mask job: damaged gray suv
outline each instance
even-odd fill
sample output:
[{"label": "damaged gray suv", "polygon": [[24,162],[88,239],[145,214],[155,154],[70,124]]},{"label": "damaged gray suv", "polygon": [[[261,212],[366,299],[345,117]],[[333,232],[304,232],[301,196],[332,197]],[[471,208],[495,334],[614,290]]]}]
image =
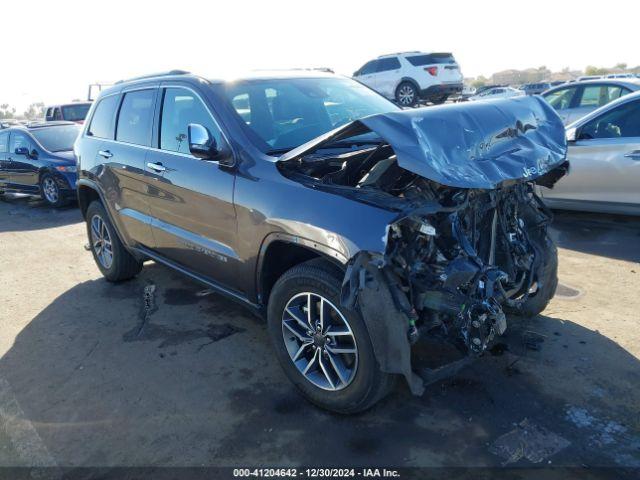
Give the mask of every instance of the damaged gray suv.
[{"label": "damaged gray suv", "polygon": [[[266,318],[275,353],[287,376],[311,402],[335,412],[350,413],[364,410],[389,393],[398,377],[404,377],[414,394],[422,394],[425,386],[483,353],[507,327],[505,312],[529,317],[542,311],[554,294],[557,283],[557,252],[546,231],[551,217],[534,192],[535,183],[550,187],[567,172],[565,133],[559,116],[541,99],[534,97],[403,111],[367,87],[346,78],[320,72],[265,73],[231,80],[208,80],[179,70],[120,82],[102,94],[94,104],[75,146],[79,167],[78,196],[95,262],[108,281],[119,282],[135,277],[147,259],[157,261],[198,280]],[[421,337],[457,345],[461,358],[432,371],[411,363],[413,346]]]}]

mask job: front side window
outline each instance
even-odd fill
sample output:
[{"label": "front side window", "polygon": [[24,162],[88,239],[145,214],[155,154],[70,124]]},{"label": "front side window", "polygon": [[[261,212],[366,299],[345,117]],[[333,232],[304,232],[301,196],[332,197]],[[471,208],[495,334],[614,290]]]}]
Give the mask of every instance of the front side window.
[{"label": "front side window", "polygon": [[557,90],[543,96],[548,103],[556,110],[561,110],[568,109],[571,104],[576,91],[576,87],[571,87]]},{"label": "front side window", "polygon": [[16,149],[26,147],[30,153],[35,148],[34,144],[30,137],[23,133],[15,132],[11,134],[9,150],[10,152],[15,153]]},{"label": "front side window", "polygon": [[640,137],[640,100],[626,103],[611,110],[593,119],[584,125],[580,130],[579,138],[584,139],[607,138],[621,138]]},{"label": "front side window", "polygon": [[80,125],[62,125],[60,126],[45,127],[32,130],[32,134],[42,147],[51,152],[72,151],[74,143],[80,131]]},{"label": "front side window", "polygon": [[151,127],[153,118],[153,113],[156,90],[154,89],[134,91],[125,93],[119,112],[116,129],[116,140],[122,142],[145,146],[150,144]]},{"label": "front side window", "polygon": [[389,58],[385,58],[378,60],[377,65],[377,72],[381,72],[395,70],[400,69],[400,65],[399,60],[395,57],[391,57]]},{"label": "front side window", "polygon": [[189,154],[188,129],[188,124],[199,124],[205,127],[216,141],[219,147],[221,143],[221,134],[211,115],[198,96],[189,90],[181,88],[166,88],[162,106],[160,133],[160,148],[164,150]]},{"label": "front side window", "polygon": [[111,139],[113,138],[113,131],[114,117],[118,102],[118,95],[113,95],[102,98],[99,102],[93,114],[88,131],[88,135],[100,138]]},{"label": "front side window", "polygon": [[400,110],[394,104],[357,82],[351,80],[338,78],[301,78],[291,79],[256,80],[223,85],[225,95],[244,126],[248,129],[250,137],[258,148],[266,152],[285,151],[296,147],[312,139],[337,127],[372,114],[384,113]]}]

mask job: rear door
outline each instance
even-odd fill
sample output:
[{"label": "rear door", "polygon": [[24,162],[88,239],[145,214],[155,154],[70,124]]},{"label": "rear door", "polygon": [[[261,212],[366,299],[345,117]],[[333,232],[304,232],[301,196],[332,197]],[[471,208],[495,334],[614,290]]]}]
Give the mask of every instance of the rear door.
[{"label": "rear door", "polygon": [[148,197],[153,218],[153,233],[156,241],[155,250],[164,257],[222,286],[234,289],[238,286],[237,272],[240,267],[236,247],[236,217],[233,203],[234,171],[221,165],[216,161],[199,159],[190,154],[188,142],[188,124],[198,124],[206,127],[219,146],[227,144],[222,132],[211,110],[200,95],[189,86],[178,83],[168,83],[162,90],[159,104],[160,110],[157,120],[157,138],[147,158],[146,166],[148,175],[153,178]]},{"label": "rear door", "polygon": [[388,57],[377,60],[375,80],[373,82],[376,91],[389,98],[393,98],[395,95],[395,89],[399,83],[401,66],[398,57]]},{"label": "rear door", "polygon": [[543,189],[543,197],[552,199],[601,203],[630,204],[640,205],[640,99],[632,102],[628,102],[598,116],[587,123],[578,130],[579,140],[570,144],[568,158],[571,163],[571,172],[552,189]]}]

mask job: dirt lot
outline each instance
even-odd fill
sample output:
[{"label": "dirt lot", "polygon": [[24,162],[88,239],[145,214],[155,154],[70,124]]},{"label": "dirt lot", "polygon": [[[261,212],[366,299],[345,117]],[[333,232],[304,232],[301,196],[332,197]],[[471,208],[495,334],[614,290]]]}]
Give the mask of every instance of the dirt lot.
[{"label": "dirt lot", "polygon": [[[640,219],[558,212],[553,233],[561,248],[559,294],[541,317],[524,322],[512,319],[503,344],[454,377],[431,386],[422,398],[411,397],[405,385],[369,412],[352,418],[332,415],[312,407],[296,393],[274,360],[263,324],[241,308],[161,266],[149,263],[135,280],[114,286],[103,280],[84,246],[87,237],[78,210],[73,207],[55,211],[25,197],[0,200],[0,465],[107,466],[295,465],[458,466],[517,466],[568,465],[588,469],[599,466],[640,467]],[[145,287],[150,303],[144,308]]]}]

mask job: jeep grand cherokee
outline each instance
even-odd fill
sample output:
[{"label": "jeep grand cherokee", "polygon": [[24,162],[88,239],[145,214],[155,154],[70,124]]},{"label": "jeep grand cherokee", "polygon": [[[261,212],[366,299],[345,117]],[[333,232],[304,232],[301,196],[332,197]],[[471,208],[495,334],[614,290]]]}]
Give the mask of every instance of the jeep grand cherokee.
[{"label": "jeep grand cherokee", "polygon": [[[534,183],[551,186],[566,172],[566,145],[561,120],[543,100],[535,97],[404,111],[366,87],[347,78],[320,72],[263,73],[230,80],[210,80],[179,71],[122,81],[103,93],[93,106],[75,147],[79,164],[78,196],[95,262],[108,281],[119,282],[135,277],[147,259],[163,263],[246,305],[266,319],[276,355],[288,377],[314,404],[345,414],[365,410],[390,391],[398,376],[404,376],[414,394],[422,394],[425,386],[485,351],[506,328],[505,311],[534,316],[545,308],[557,285],[557,252],[546,231],[550,217],[533,190]],[[420,336],[452,342],[466,355],[438,370],[421,369],[411,363],[412,346]]]}]

